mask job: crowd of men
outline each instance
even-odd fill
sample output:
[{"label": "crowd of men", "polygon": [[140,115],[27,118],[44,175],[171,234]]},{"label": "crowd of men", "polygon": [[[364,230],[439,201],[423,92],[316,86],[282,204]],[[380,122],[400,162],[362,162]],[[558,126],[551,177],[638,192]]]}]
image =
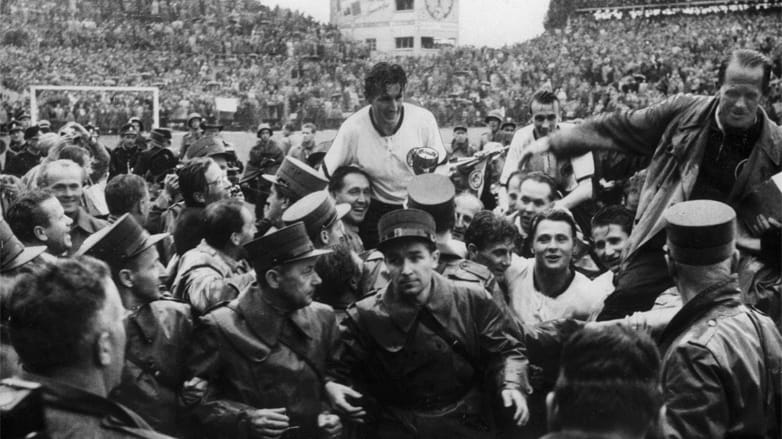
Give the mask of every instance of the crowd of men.
[{"label": "crowd of men", "polygon": [[[770,203],[782,168],[782,131],[758,104],[769,91],[771,61],[762,53],[742,48],[725,58],[716,96],[676,95],[641,110],[598,115],[579,124],[561,123],[562,107],[555,93],[542,89],[530,99],[531,124],[518,130],[491,113],[479,146],[457,136],[451,145],[444,144],[433,113],[406,101],[408,78],[401,65],[379,62],[364,77],[366,105],[347,118],[330,145],[315,145],[313,123],[299,146],[277,141],[270,126],[261,124],[246,164],[222,138],[220,124],[192,113],[178,154],[171,148],[172,131],[131,120],[121,128],[120,143],[109,150],[90,128],[71,122],[56,132],[20,113],[3,165],[17,176],[3,175],[0,270],[2,274],[2,376],[2,391],[11,396],[2,413],[3,434],[13,438],[44,430],[49,437],[446,438],[655,438],[779,437],[782,388],[782,336],[780,332],[780,255],[782,207]],[[477,159],[486,165],[470,168],[466,186],[448,165]],[[493,179],[502,187],[491,210],[485,208],[486,190]],[[613,193],[610,185],[635,187]]]}]

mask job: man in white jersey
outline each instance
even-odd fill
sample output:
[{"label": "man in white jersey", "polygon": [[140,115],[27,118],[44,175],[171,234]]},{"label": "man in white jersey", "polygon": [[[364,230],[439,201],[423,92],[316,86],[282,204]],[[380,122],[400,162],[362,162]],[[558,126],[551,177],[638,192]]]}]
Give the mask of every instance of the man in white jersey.
[{"label": "man in white jersey", "polygon": [[[514,134],[500,178],[501,190],[506,190],[511,174],[518,169],[523,150],[536,140],[547,136],[560,128],[566,128],[574,125],[560,121],[560,104],[558,98],[553,92],[546,90],[540,90],[533,95],[530,104],[530,110],[532,114],[532,123],[520,129]],[[554,178],[557,183],[557,189],[565,195],[557,204],[568,209],[572,209],[584,201],[592,197],[592,185],[591,178],[594,173],[594,163],[592,154],[588,153],[568,160],[559,161],[551,155],[540,156],[526,164],[524,171],[541,171]],[[504,201],[504,197],[499,198]]]},{"label": "man in white jersey", "polygon": [[417,156],[436,157],[436,164],[446,160],[446,152],[441,139],[437,123],[432,113],[423,108],[402,101],[407,81],[405,72],[400,65],[382,62],[373,66],[365,80],[365,97],[369,104],[352,115],[343,123],[323,161],[323,169],[327,177],[340,166],[352,164],[361,167],[371,177],[372,199],[365,219],[361,224],[359,233],[367,249],[375,248],[377,241],[377,222],[384,213],[401,208],[407,196],[406,186],[415,174],[414,165]]}]

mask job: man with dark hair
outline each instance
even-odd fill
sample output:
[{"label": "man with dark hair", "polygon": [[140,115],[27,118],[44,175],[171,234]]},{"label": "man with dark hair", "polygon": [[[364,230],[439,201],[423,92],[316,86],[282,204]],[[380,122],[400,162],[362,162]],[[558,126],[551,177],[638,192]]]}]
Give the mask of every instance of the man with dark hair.
[{"label": "man with dark hair", "polygon": [[495,298],[500,298],[506,303],[510,303],[509,292],[505,273],[511,263],[518,233],[512,224],[504,218],[498,216],[489,211],[481,211],[473,219],[465,234],[465,242],[469,260],[486,267],[491,273],[496,281],[492,285],[492,293]]},{"label": "man with dark hair", "polygon": [[343,223],[345,227],[345,239],[347,243],[356,253],[361,254],[366,249],[359,235],[359,226],[365,219],[371,200],[371,185],[369,176],[360,168],[353,166],[341,166],[334,171],[330,179],[328,189],[338,204],[346,203],[350,205],[351,209],[343,219]]},{"label": "man with dark hair", "polygon": [[108,223],[91,215],[82,207],[83,183],[86,177],[84,169],[71,160],[58,160],[44,164],[38,179],[38,186],[48,189],[54,193],[68,217],[72,220],[70,234],[72,245],[69,251],[72,255],[86,238],[86,237],[105,227]]},{"label": "man with dark hair", "polygon": [[223,301],[233,299],[254,281],[255,277],[244,259],[243,245],[253,239],[256,232],[254,212],[242,201],[229,199],[215,202],[206,207],[202,214],[203,232],[203,240],[194,248],[184,253],[179,263],[178,271],[172,286],[173,296],[190,303],[195,313],[202,314],[212,307]]},{"label": "man with dark hair", "polygon": [[40,137],[40,130],[38,126],[32,126],[24,130],[24,138],[25,142],[21,150],[9,159],[6,165],[4,172],[21,178],[25,174],[31,169],[40,163],[42,156],[41,152],[38,148],[38,141]]},{"label": "man with dark hair", "polygon": [[166,231],[173,234],[175,252],[180,256],[197,245],[204,236],[204,228],[201,217],[204,208],[210,204],[230,197],[229,189],[231,185],[225,173],[214,160],[207,158],[197,158],[187,163],[178,173],[180,190],[184,203],[184,207],[176,216],[175,220]]},{"label": "man with dark hair", "polygon": [[622,256],[629,243],[628,239],[632,230],[634,214],[625,207],[618,205],[608,205],[599,210],[593,217],[591,221],[592,247],[597,260],[605,272],[593,280],[595,287],[613,293],[615,276],[619,270]]},{"label": "man with dark hair", "polygon": [[164,271],[155,246],[166,234],[150,235],[128,214],[124,214],[109,226],[88,238],[78,251],[76,255],[89,255],[102,260],[108,264],[124,307],[133,312],[124,320],[127,339],[124,370],[121,383],[111,392],[111,399],[120,402],[138,413],[158,431],[177,436],[182,433],[182,420],[178,410],[178,395],[184,379],[184,353],[192,328],[192,320],[189,306],[182,302],[162,296],[159,286]]},{"label": "man with dark hair", "polygon": [[527,258],[532,257],[530,231],[531,225],[535,217],[539,214],[553,207],[555,201],[559,199],[559,194],[557,190],[555,181],[549,176],[542,172],[535,171],[522,175],[519,185],[518,202],[518,216],[519,230],[522,240],[522,245],[520,249],[520,255]]},{"label": "man with dark hair", "polygon": [[107,399],[110,390],[120,383],[125,356],[126,334],[123,324],[124,309],[108,268],[103,263],[89,257],[74,259],[62,259],[45,266],[35,273],[22,275],[13,288],[8,305],[8,320],[12,343],[24,365],[23,379],[39,383],[43,386],[45,416],[47,436],[55,438],[74,437],[158,438],[167,437],[153,432],[147,423],[136,414],[123,406]]},{"label": "man with dark hair", "polygon": [[556,94],[549,90],[539,90],[533,96],[530,102],[531,123],[518,131],[513,136],[500,178],[501,187],[507,189],[510,176],[514,171],[519,170],[525,172],[540,171],[552,177],[556,183],[556,189],[565,195],[558,205],[571,209],[592,197],[592,183],[591,178],[594,173],[594,163],[592,154],[588,153],[572,159],[559,161],[553,155],[547,155],[519,167],[523,151],[536,140],[543,138],[562,128],[572,127],[573,124],[561,122],[561,107]]},{"label": "man with dark hair", "polygon": [[650,433],[658,431],[656,426],[662,404],[662,397],[659,384],[660,356],[652,339],[647,335],[619,326],[611,326],[598,329],[585,329],[575,333],[565,344],[562,351],[560,372],[555,387],[547,396],[549,434],[542,439],[594,438],[643,439]]},{"label": "man with dark hair", "polygon": [[109,211],[109,221],[113,222],[122,215],[129,212],[134,218],[138,224],[145,225],[149,214],[150,204],[149,194],[146,183],[143,178],[138,175],[132,174],[123,174],[114,178],[106,185],[105,194],[106,201]]},{"label": "man with dark hair", "polygon": [[572,263],[576,239],[576,223],[571,213],[564,209],[552,208],[536,216],[530,227],[531,248],[534,258],[520,259],[511,265],[505,273],[510,292],[511,306],[521,324],[532,325],[557,319],[572,318],[585,320],[600,310],[605,296],[604,292],[596,291],[587,277],[575,270]]},{"label": "man with dark hair", "polygon": [[742,437],[779,438],[781,433],[780,422],[782,390],[782,338],[771,318],[742,304],[742,295],[734,275],[738,259],[736,248],[736,212],[726,204],[711,200],[696,200],[677,203],[664,212],[666,239],[666,263],[684,304],[666,327],[660,339],[663,362],[661,377],[666,409],[663,425],[664,435],[669,438],[718,437]]},{"label": "man with dark hair", "polygon": [[[379,438],[449,437],[494,438],[496,432],[490,404],[498,396],[506,408],[513,411],[513,420],[519,425],[526,423],[528,415],[525,393],[529,393],[526,371],[527,362],[523,343],[510,331],[500,309],[481,286],[453,282],[434,272],[438,256],[435,240],[435,223],[430,215],[418,209],[400,209],[384,215],[379,224],[379,248],[384,253],[392,281],[376,294],[360,300],[348,310],[339,356],[329,369],[326,389],[333,404],[347,416],[356,419],[370,417],[369,436]],[[485,373],[496,380],[491,388],[500,394],[489,392],[481,385]],[[354,385],[355,390],[342,383]]]},{"label": "man with dark hair", "polygon": [[313,268],[319,256],[330,252],[313,248],[302,223],[296,223],[249,242],[245,247],[259,280],[230,303],[223,303],[201,318],[194,336],[188,366],[192,375],[207,382],[205,394],[190,407],[200,428],[200,437],[264,437],[339,438],[342,428],[339,417],[328,412],[323,387],[327,361],[332,358],[339,338],[339,331],[333,310],[328,306],[312,301],[314,290],[321,280]]},{"label": "man with dark hair", "polygon": [[365,79],[365,95],[368,105],[354,113],[343,123],[323,161],[323,171],[329,178],[339,166],[355,164],[365,170],[370,177],[372,188],[372,199],[365,219],[360,226],[361,236],[366,248],[374,248],[377,241],[377,222],[382,214],[401,207],[407,195],[406,188],[413,176],[422,168],[429,169],[446,159],[446,154],[435,118],[428,110],[402,101],[408,78],[400,65],[381,62],[373,66]]},{"label": "man with dark hair", "polygon": [[[736,207],[756,186],[782,171],[782,160],[779,146],[782,142],[782,130],[768,118],[760,105],[761,99],[767,94],[771,64],[766,56],[753,50],[741,49],[732,53],[721,75],[721,86],[717,96],[677,95],[644,109],[599,116],[570,129],[563,129],[527,148],[525,155],[548,151],[558,156],[573,156],[592,150],[604,149],[645,156],[651,160],[640,198],[635,224],[617,281],[616,291],[608,299],[600,319],[621,318],[635,311],[648,310],[660,293],[674,284],[664,262],[664,229],[663,212],[672,204],[688,200],[707,199],[725,202]],[[764,217],[746,217],[739,220],[741,249],[747,251],[762,251],[763,235],[779,230]]]},{"label": "man with dark hair", "polygon": [[34,190],[24,194],[11,205],[7,213],[7,221],[14,233],[25,246],[32,246],[45,245],[48,253],[57,256],[62,256],[72,248],[72,242],[70,234],[72,219],[65,212],[62,206],[53,193],[46,190]]}]

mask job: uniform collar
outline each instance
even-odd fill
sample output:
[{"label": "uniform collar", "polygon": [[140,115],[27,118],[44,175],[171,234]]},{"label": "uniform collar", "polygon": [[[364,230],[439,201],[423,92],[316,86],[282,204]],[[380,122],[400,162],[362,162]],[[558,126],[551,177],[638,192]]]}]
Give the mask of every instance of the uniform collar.
[{"label": "uniform collar", "polygon": [[665,328],[660,339],[661,352],[665,353],[678,336],[682,334],[694,324],[714,309],[720,306],[737,306],[741,304],[740,293],[736,277],[732,276],[731,278],[714,284],[701,291],[691,300],[684,305],[671,320]]},{"label": "uniform collar", "polygon": [[305,314],[306,307],[286,314],[271,304],[268,298],[263,296],[271,293],[264,290],[255,282],[251,287],[240,294],[236,301],[236,308],[250,327],[253,333],[272,347],[278,344],[286,319],[305,336],[313,339],[313,334],[310,321]]},{"label": "uniform collar", "polygon": [[447,282],[445,278],[434,271],[432,277],[430,295],[428,301],[423,305],[403,299],[393,288],[392,283],[387,286],[383,296],[383,302],[391,319],[399,329],[406,333],[409,332],[416,320],[419,312],[422,307],[426,307],[440,324],[446,327],[450,324],[453,301],[453,292],[451,286]]},{"label": "uniform collar", "polygon": [[157,334],[158,328],[157,322],[153,314],[150,303],[146,303],[146,304],[139,306],[132,314],[128,316],[128,325],[134,325],[143,336],[145,340],[149,343],[155,339]]}]

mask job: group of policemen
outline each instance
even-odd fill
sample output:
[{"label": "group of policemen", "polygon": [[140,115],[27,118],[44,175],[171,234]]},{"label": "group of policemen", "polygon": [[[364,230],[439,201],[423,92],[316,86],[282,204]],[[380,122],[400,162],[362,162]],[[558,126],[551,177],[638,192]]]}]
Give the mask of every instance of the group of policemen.
[{"label": "group of policemen", "polygon": [[[271,139],[272,129],[262,124],[246,170],[219,133],[222,127],[191,114],[179,157],[170,150],[172,131],[155,127],[147,136],[139,120],[122,127],[120,143],[110,153],[109,180],[133,173],[144,177],[155,200],[158,220],[129,212],[111,216],[109,223],[88,236],[66,258],[48,256],[45,247],[24,246],[2,220],[3,367],[21,365],[14,377],[3,381],[0,403],[3,434],[9,437],[466,438],[539,437],[551,428],[549,437],[779,437],[782,337],[773,321],[750,306],[735,276],[739,228],[736,210],[723,200],[681,198],[665,205],[655,222],[664,242],[664,261],[679,304],[655,329],[660,351],[639,360],[660,374],[612,368],[618,358],[592,358],[579,379],[560,355],[569,339],[612,334],[632,340],[616,354],[621,360],[646,340],[631,333],[640,330],[630,317],[594,323],[594,317],[570,312],[567,318],[524,320],[514,291],[505,277],[518,246],[505,243],[503,213],[476,212],[463,234],[453,236],[458,194],[450,180],[417,163],[429,157],[395,141],[416,136],[435,142],[426,110],[400,102],[407,79],[400,67],[379,63],[367,79],[368,108],[345,123],[330,150],[321,155],[322,169],[284,154]],[[543,300],[534,314],[570,290],[547,291],[546,281],[569,286],[578,275],[569,267],[556,268],[563,257],[555,248],[577,232],[572,215],[555,207],[528,220],[533,253],[544,247],[551,267],[527,265],[522,276]],[[354,235],[345,229],[354,206],[338,202],[334,180],[347,172],[367,178],[372,197],[377,219]],[[564,135],[535,137],[521,159],[547,151],[566,156]],[[727,81],[752,86],[753,65],[739,54],[731,58]],[[482,223],[498,224],[497,234],[488,250],[473,241]],[[640,415],[623,411],[622,399],[646,402]],[[497,113],[490,118],[499,129],[503,119]],[[595,413],[575,420],[566,413]],[[377,144],[351,145],[359,137]],[[436,163],[442,145],[432,144]],[[378,200],[377,184],[387,192]],[[404,204],[394,204],[401,192]]]}]

